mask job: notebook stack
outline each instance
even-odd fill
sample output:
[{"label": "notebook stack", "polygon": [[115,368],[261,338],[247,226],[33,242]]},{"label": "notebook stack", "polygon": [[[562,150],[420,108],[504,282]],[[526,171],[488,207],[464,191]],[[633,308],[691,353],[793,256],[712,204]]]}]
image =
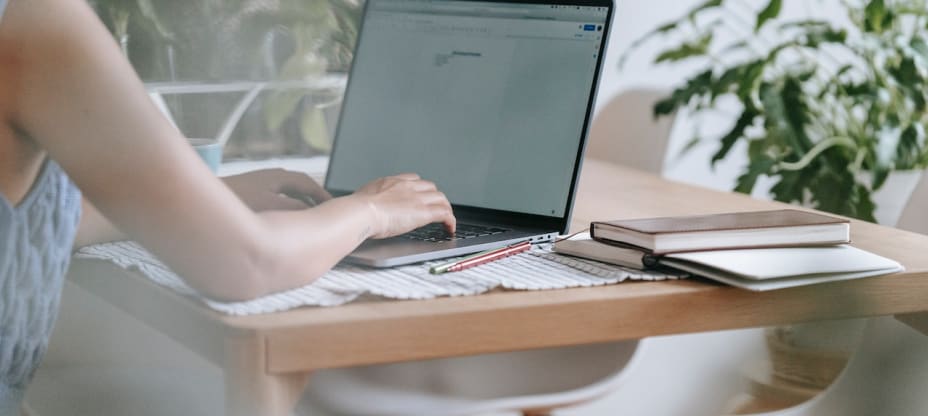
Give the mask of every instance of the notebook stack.
[{"label": "notebook stack", "polygon": [[635,268],[670,267],[735,286],[756,291],[778,289],[803,285],[889,274],[902,271],[902,266],[894,261],[850,246],[850,220],[797,210],[777,210],[710,215],[593,222],[590,232],[556,243],[555,252]]}]

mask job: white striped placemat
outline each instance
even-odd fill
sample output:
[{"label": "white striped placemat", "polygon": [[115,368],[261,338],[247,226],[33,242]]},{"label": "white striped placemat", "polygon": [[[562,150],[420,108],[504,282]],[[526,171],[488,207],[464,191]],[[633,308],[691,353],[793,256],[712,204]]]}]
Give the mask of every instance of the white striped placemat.
[{"label": "white striped placemat", "polygon": [[217,302],[199,295],[176,274],[138,244],[131,242],[118,242],[85,247],[76,254],[76,258],[93,259],[109,261],[125,269],[137,271],[156,283],[184,295],[198,298],[211,308],[230,315],[248,315],[277,312],[308,306],[325,307],[346,304],[362,297],[404,300],[418,300],[452,296],[473,296],[499,288],[514,290],[547,290],[610,285],[629,280],[676,280],[682,276],[658,272],[636,270],[557,254],[551,251],[549,246],[535,247],[532,251],[460,272],[437,275],[428,273],[429,263],[386,269],[375,269],[349,265],[339,265],[311,285],[245,302],[227,303]]}]

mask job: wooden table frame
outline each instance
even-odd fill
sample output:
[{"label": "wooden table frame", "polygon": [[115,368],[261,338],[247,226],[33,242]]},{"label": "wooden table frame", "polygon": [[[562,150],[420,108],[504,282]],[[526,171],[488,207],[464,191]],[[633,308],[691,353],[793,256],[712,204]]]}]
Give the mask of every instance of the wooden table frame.
[{"label": "wooden table frame", "polygon": [[[908,270],[897,275],[758,293],[749,292],[697,279],[668,282],[627,283],[606,287],[535,292],[495,292],[480,296],[419,301],[399,301],[356,303],[336,308],[309,308],[268,315],[240,317],[225,316],[110,263],[84,260],[75,262],[69,279],[225,369],[226,408],[229,415],[285,415],[290,413],[312,370],[635,339],[664,335],[768,326],[824,320],[903,314],[902,320],[920,329],[928,328],[928,317],[917,313],[928,311],[928,237],[857,221],[852,224],[852,238],[856,246],[900,261]],[[585,162],[574,216],[576,228],[583,228],[592,220],[771,209],[784,205],[667,181],[648,174],[590,159]]]}]

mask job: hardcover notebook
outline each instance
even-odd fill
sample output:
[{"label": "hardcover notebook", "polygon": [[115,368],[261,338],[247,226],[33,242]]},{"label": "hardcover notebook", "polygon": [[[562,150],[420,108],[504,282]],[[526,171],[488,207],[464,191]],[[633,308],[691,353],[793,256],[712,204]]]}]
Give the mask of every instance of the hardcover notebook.
[{"label": "hardcover notebook", "polygon": [[591,234],[594,239],[612,241],[641,247],[655,254],[662,254],[693,251],[774,247],[818,246],[848,243],[850,239],[850,221],[845,219],[803,211],[786,209],[771,211],[745,212],[722,214],[597,222],[591,223]]},{"label": "hardcover notebook", "polygon": [[621,246],[604,242],[593,240],[589,233],[582,233],[568,239],[556,242],[553,249],[556,253],[593,260],[600,262],[639,269],[644,269],[655,265],[657,258],[638,248]]}]

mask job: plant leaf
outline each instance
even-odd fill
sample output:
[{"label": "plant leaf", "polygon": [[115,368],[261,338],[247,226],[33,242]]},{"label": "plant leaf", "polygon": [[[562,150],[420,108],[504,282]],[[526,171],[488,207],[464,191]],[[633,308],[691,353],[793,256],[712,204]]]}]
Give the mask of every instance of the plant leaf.
[{"label": "plant leaf", "polygon": [[670,96],[656,103],[654,107],[654,114],[655,118],[666,115],[672,114],[681,107],[689,103],[691,99],[699,95],[707,94],[711,86],[713,73],[711,69],[699,74],[688,80],[685,86],[677,88]]},{"label": "plant leaf", "polygon": [[738,178],[736,186],[734,190],[739,193],[750,194],[753,190],[759,177],[763,175],[771,174],[776,162],[774,159],[767,157],[761,157],[751,161],[747,169],[747,171]]},{"label": "plant leaf", "polygon": [[871,0],[864,9],[865,18],[864,23],[864,30],[870,32],[882,33],[887,15],[887,9],[884,0]]},{"label": "plant leaf", "polygon": [[911,43],[913,50],[917,52],[924,59],[928,59],[928,43],[926,43],[925,39],[921,37],[914,37]]},{"label": "plant leaf", "polygon": [[618,68],[624,68],[627,62],[630,58],[631,52],[636,50],[649,40],[659,34],[666,34],[678,28],[680,24],[687,21],[694,22],[697,15],[706,10],[719,7],[723,4],[723,0],[708,0],[703,3],[693,8],[684,16],[678,19],[666,23],[647,33],[641,37],[633,41],[629,47],[621,56],[618,61]]},{"label": "plant leaf", "polygon": [[820,45],[828,43],[841,44],[846,44],[848,33],[845,29],[841,29],[829,27],[816,27],[806,31],[799,35],[773,47],[766,57],[767,62],[775,62],[783,52],[792,49],[797,48],[818,49]]},{"label": "plant leaf", "polygon": [[663,99],[655,103],[653,110],[653,115],[655,119],[672,114],[682,105],[674,92],[674,95]]},{"label": "plant leaf", "polygon": [[800,45],[810,48],[818,48],[821,44],[830,43],[835,43],[842,44],[846,42],[848,34],[846,30],[828,27],[818,29],[820,30],[810,31],[805,38],[806,38]]},{"label": "plant leaf", "polygon": [[723,0],[708,0],[703,3],[690,10],[687,15],[688,18],[692,20],[700,13],[704,11],[709,9],[721,7],[723,3]]},{"label": "plant leaf", "polygon": [[765,126],[767,133],[766,144],[784,155],[784,159],[791,161],[797,161],[813,146],[805,133],[805,126],[809,119],[808,108],[802,98],[801,85],[791,78],[784,81],[784,85],[780,86],[765,83],[761,86],[760,95],[764,108]]},{"label": "plant leaf", "polygon": [[848,96],[868,99],[869,100],[876,100],[877,92],[874,85],[869,82],[863,82],[861,83],[853,83],[843,84],[842,88]]},{"label": "plant leaf", "polygon": [[810,185],[814,208],[867,221],[875,222],[874,212],[875,208],[870,191],[867,187],[857,182],[852,173],[846,168],[839,171],[829,170],[820,171]]},{"label": "plant leaf", "polygon": [[720,148],[713,156],[710,163],[714,167],[718,162],[726,157],[738,139],[744,137],[746,130],[752,125],[759,114],[754,109],[745,109],[731,130],[724,136],[720,140],[721,144]]},{"label": "plant leaf", "polygon": [[854,188],[854,200],[855,204],[852,207],[853,213],[853,217],[866,221],[876,223],[875,212],[876,206],[872,199],[872,194],[865,186],[858,184]]},{"label": "plant leaf", "polygon": [[826,169],[817,173],[814,180],[809,183],[814,207],[831,213],[848,215],[852,213],[851,204],[851,196],[855,182],[848,172],[838,173]]},{"label": "plant leaf", "polygon": [[623,52],[619,59],[617,67],[620,69],[624,68],[633,51],[639,49],[642,45],[655,36],[659,34],[665,34],[677,28],[677,27],[681,22],[681,20],[675,20],[660,26],[656,29],[647,33],[639,38],[633,41],[627,50]]},{"label": "plant leaf", "polygon": [[801,78],[788,77],[785,82],[780,95],[792,133],[796,140],[794,145],[798,146],[797,151],[804,153],[810,149],[813,145],[806,133],[806,127],[810,122],[812,115],[810,109],[806,101]]},{"label": "plant leaf", "polygon": [[749,49],[750,45],[749,41],[741,40],[743,41],[738,41],[727,46],[718,53],[721,55],[725,55],[739,51]]},{"label": "plant leaf", "polygon": [[305,96],[306,92],[301,90],[292,89],[288,90],[276,91],[268,97],[264,104],[265,122],[269,130],[273,131],[277,131],[292,114]]},{"label": "plant leaf", "polygon": [[918,70],[914,61],[911,57],[904,57],[897,67],[892,67],[889,71],[893,76],[901,85],[909,87],[917,87],[921,82],[921,78],[918,72]]},{"label": "plant leaf", "polygon": [[686,42],[674,49],[667,50],[658,55],[655,59],[654,63],[675,62],[695,57],[705,56],[713,38],[712,32],[709,32],[692,42]]},{"label": "plant leaf", "polygon": [[332,148],[332,142],[329,136],[326,122],[322,110],[316,106],[308,106],[304,110],[300,120],[300,131],[303,138],[312,148],[327,153],[331,152]]},{"label": "plant leaf", "polygon": [[[896,160],[895,165],[897,169],[912,169],[917,167],[920,150],[919,141],[919,129],[914,125],[910,125],[901,133],[896,150]],[[923,137],[921,141],[925,139]]]},{"label": "plant leaf", "polygon": [[872,173],[873,183],[871,189],[875,191],[881,188],[885,183],[891,171],[891,170],[883,166],[878,166],[873,169]]},{"label": "plant leaf", "polygon": [[771,20],[774,19],[780,15],[782,8],[782,0],[770,0],[766,7],[758,14],[757,20],[755,28],[755,33],[760,31],[765,24]]},{"label": "plant leaf", "polygon": [[830,23],[823,20],[808,19],[797,21],[787,22],[779,26],[780,30],[794,29],[812,29],[818,27],[829,27]]},{"label": "plant leaf", "polygon": [[808,189],[810,181],[815,177],[816,172],[796,171],[784,171],[779,173],[780,179],[771,189],[771,193],[775,200],[782,202],[804,204],[806,201],[806,190]]},{"label": "plant leaf", "polygon": [[746,83],[751,83],[760,76],[759,70],[763,68],[763,61],[756,60],[732,67],[722,73],[712,85],[712,99],[713,101],[720,96],[726,94],[737,91],[733,91],[741,88]]},{"label": "plant leaf", "polygon": [[835,79],[839,78],[855,68],[854,65],[853,65],[848,64],[843,66],[835,73],[834,77]]},{"label": "plant leaf", "polygon": [[765,157],[769,157],[767,151],[767,142],[763,139],[755,139],[749,141],[748,146],[748,154],[749,160],[757,160]]},{"label": "plant leaf", "polygon": [[686,143],[680,151],[678,157],[683,157],[691,151],[698,145],[702,142],[702,139],[697,136],[692,138],[689,142]]},{"label": "plant leaf", "polygon": [[666,23],[658,27],[651,32],[650,35],[660,34],[664,34],[669,32],[675,29],[679,24],[677,20],[672,22]]}]

